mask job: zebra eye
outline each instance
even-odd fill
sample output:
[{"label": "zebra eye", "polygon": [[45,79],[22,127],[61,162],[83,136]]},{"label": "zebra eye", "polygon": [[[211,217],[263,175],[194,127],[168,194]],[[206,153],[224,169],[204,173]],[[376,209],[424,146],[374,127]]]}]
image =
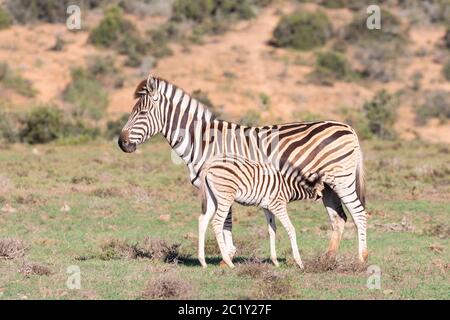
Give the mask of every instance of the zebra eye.
[{"label": "zebra eye", "polygon": [[148,113],[148,110],[142,110],[138,113],[141,115],[144,115]]}]

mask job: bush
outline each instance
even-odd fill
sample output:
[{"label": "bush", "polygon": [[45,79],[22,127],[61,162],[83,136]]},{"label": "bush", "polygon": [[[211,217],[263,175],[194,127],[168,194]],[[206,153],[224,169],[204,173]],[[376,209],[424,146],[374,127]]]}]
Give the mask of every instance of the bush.
[{"label": "bush", "polygon": [[66,11],[68,6],[75,3],[81,6],[85,10],[94,8],[107,1],[99,0],[76,1],[70,0],[7,0],[6,5],[11,14],[18,22],[23,24],[38,21],[43,21],[52,23],[61,22],[65,22],[67,18],[67,14]]},{"label": "bush", "polygon": [[237,19],[249,19],[254,16],[251,1],[247,0],[176,0],[173,6],[172,20],[178,21],[187,20],[191,20],[198,23],[201,23],[209,19],[224,19],[228,20]]},{"label": "bush", "polygon": [[12,19],[8,12],[6,11],[1,7],[0,8],[0,30],[3,29],[5,29],[11,26],[12,24]]},{"label": "bush", "polygon": [[293,121],[298,122],[307,122],[320,121],[321,117],[321,116],[311,112],[307,111],[294,111],[292,115]]},{"label": "bush", "polygon": [[69,117],[62,113],[62,111],[55,106],[49,105],[44,105],[33,108],[22,120],[22,127],[18,134],[20,141],[32,144],[45,143],[51,142],[57,140],[67,143],[81,142],[91,140],[99,135],[99,131],[97,128],[90,126],[80,118]]},{"label": "bush", "polygon": [[124,18],[122,10],[119,7],[113,6],[106,10],[103,18],[100,22],[98,26],[91,31],[89,38],[89,42],[97,46],[109,48],[118,46],[129,37],[134,35],[137,32],[135,26],[129,21]]},{"label": "bush", "polygon": [[416,111],[416,123],[420,125],[426,124],[427,120],[431,118],[439,118],[443,123],[447,122],[450,117],[450,92],[442,90],[436,90],[438,91],[427,92],[425,96],[425,101]]},{"label": "bush", "polygon": [[24,126],[20,133],[20,140],[31,144],[40,143],[46,143],[55,140],[63,134],[64,127],[62,119],[62,114],[60,110],[55,107],[49,106],[43,106],[35,109],[27,115],[26,119],[24,121]]},{"label": "bush", "polygon": [[345,34],[345,39],[352,43],[356,43],[362,45],[373,43],[381,43],[385,42],[390,43],[395,43],[399,45],[405,40],[405,32],[402,28],[400,22],[396,16],[385,9],[381,9],[381,18],[382,28],[372,30],[367,28],[367,13],[363,11],[355,15],[351,23],[346,27]]},{"label": "bush", "polygon": [[279,47],[289,47],[300,50],[309,50],[316,47],[324,45],[331,35],[332,27],[328,18],[324,12],[319,11],[312,13],[300,11],[297,11],[289,15],[282,17],[274,31],[272,40],[270,41],[272,45]]},{"label": "bush", "polygon": [[363,108],[363,112],[368,121],[368,126],[371,132],[375,135],[381,138],[391,138],[395,136],[393,126],[396,120],[396,108],[397,104],[395,99],[385,90],[382,90],[377,92],[372,100],[364,103]]},{"label": "bush", "polygon": [[35,88],[34,90],[30,81],[25,79],[19,74],[13,71],[6,62],[0,62],[0,84],[7,88],[11,89],[24,96],[29,97],[34,97],[36,93]]},{"label": "bush", "polygon": [[343,122],[348,124],[352,126],[360,139],[370,139],[374,136],[369,126],[369,122],[367,117],[362,114],[360,110],[356,110],[344,107],[340,111],[343,117]]},{"label": "bush", "polygon": [[72,69],[72,82],[65,88],[63,95],[64,100],[73,104],[76,108],[74,111],[74,116],[79,117],[87,116],[94,120],[98,120],[103,116],[108,104],[108,97],[106,91],[99,82],[87,71],[80,68]]},{"label": "bush", "polygon": [[111,56],[88,56],[87,59],[87,71],[90,75],[100,82],[105,86],[111,88],[119,88],[123,87],[124,77],[121,71],[115,65],[115,59]]},{"label": "bush", "polygon": [[350,68],[346,58],[343,54],[337,52],[329,51],[324,52],[318,52],[316,59],[316,64],[314,72],[312,74],[313,79],[319,82],[324,84],[328,83],[331,79],[342,80],[349,80],[354,74]]},{"label": "bush", "polygon": [[327,8],[333,9],[348,8],[346,9],[356,10],[360,9],[365,6],[364,1],[358,0],[321,0],[321,5]]}]

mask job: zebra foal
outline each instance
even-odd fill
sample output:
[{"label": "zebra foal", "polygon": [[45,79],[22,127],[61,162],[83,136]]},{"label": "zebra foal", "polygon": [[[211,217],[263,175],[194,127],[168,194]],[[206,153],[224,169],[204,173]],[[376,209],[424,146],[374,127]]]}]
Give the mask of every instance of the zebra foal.
[{"label": "zebra foal", "polygon": [[304,269],[298,249],[295,228],[291,222],[287,213],[287,204],[297,194],[301,194],[303,198],[315,198],[319,189],[309,188],[299,176],[292,178],[287,178],[271,163],[254,161],[235,155],[219,155],[208,160],[201,172],[200,192],[202,199],[202,214],[199,218],[199,236],[198,257],[202,266],[206,267],[204,247],[206,230],[211,218],[214,232],[223,260],[232,269],[234,266],[226,248],[223,232],[224,223],[231,206],[235,202],[245,205],[253,205],[262,207],[266,217],[270,239],[270,255],[273,263],[278,266],[275,244],[275,237],[276,231],[275,216],[279,219],[288,234],[291,244],[294,259],[300,268]]}]

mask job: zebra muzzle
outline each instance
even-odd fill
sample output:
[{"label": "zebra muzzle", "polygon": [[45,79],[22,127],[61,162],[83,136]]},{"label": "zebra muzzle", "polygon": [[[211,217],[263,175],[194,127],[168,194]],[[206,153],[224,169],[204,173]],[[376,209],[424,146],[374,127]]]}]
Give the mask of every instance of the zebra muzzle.
[{"label": "zebra muzzle", "polygon": [[127,131],[122,131],[120,135],[118,140],[118,144],[120,148],[123,152],[130,153],[134,152],[136,149],[136,143],[133,143],[129,141],[129,132]]}]

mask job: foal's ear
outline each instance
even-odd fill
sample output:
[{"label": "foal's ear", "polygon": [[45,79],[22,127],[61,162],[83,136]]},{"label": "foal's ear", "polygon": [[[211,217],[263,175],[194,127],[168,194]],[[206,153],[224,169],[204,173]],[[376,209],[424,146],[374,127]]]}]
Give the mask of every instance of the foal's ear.
[{"label": "foal's ear", "polygon": [[135,90],[134,94],[134,98],[136,99],[141,97],[143,95],[148,94],[147,88],[147,80],[142,80],[138,85]]}]

